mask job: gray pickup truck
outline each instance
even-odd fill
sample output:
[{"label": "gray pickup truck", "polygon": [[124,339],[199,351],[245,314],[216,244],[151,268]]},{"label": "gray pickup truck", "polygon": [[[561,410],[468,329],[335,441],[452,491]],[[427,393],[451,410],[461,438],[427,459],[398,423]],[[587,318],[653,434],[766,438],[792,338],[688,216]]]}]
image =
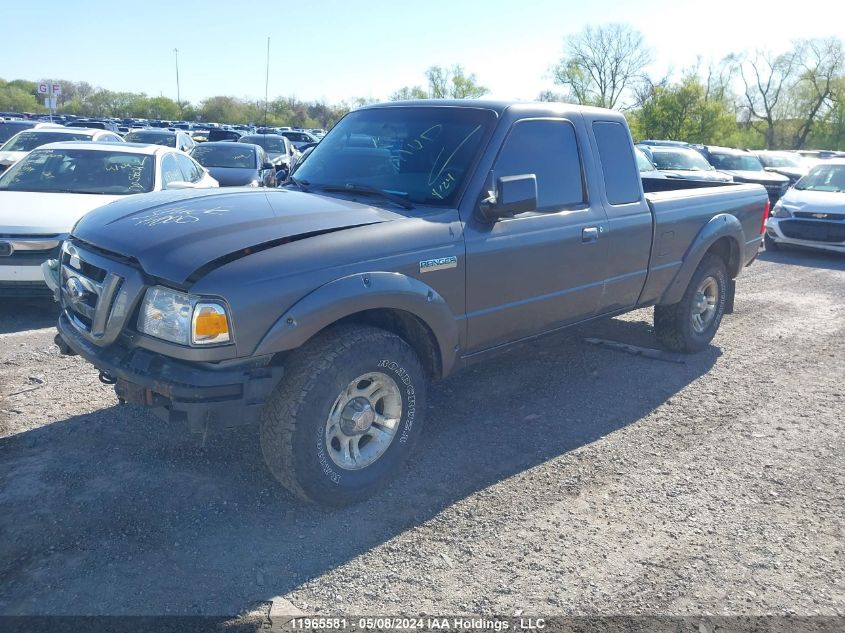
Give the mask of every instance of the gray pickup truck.
[{"label": "gray pickup truck", "polygon": [[283,485],[307,500],[335,506],[361,500],[394,478],[423,430],[427,384],[510,345],[578,323],[653,305],[657,338],[672,350],[694,352],[707,346],[733,303],[734,279],[757,255],[768,207],[766,190],[758,185],[652,181],[649,186],[668,190],[644,193],[626,120],[616,112],[565,105],[466,101],[424,101],[368,106],[343,117],[279,190],[166,191],[119,200],[84,216],[63,246],[61,259],[43,266],[61,308],[56,341],[63,353],[79,354],[100,370],[100,379],[115,386],[119,401],[145,405],[197,432],[256,422],[267,467]]}]

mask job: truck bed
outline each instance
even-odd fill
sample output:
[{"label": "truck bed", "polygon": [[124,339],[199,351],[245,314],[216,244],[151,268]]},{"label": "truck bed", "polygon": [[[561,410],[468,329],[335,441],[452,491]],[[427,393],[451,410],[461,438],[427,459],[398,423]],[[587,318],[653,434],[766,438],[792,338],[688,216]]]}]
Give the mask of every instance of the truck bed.
[{"label": "truck bed", "polygon": [[686,253],[695,246],[695,239],[704,224],[719,214],[731,214],[740,220],[746,240],[742,261],[743,265],[753,259],[761,242],[761,226],[764,218],[760,211],[766,206],[768,198],[765,188],[755,184],[729,183],[665,179],[657,182],[675,186],[670,190],[646,191],[645,196],[654,217],[654,241],[649,266],[650,274],[639,303],[646,304],[657,300],[660,294],[670,283],[683,263]]}]

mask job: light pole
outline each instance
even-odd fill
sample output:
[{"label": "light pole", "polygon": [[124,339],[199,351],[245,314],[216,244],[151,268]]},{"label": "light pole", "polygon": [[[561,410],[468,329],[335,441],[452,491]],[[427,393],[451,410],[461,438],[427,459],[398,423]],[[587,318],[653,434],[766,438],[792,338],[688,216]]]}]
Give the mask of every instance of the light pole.
[{"label": "light pole", "polygon": [[177,104],[179,108],[180,112],[180,117],[184,116],[183,115],[180,93],[179,71],[178,60],[178,48],[174,48],[173,51],[175,55],[176,80],[177,86]]}]

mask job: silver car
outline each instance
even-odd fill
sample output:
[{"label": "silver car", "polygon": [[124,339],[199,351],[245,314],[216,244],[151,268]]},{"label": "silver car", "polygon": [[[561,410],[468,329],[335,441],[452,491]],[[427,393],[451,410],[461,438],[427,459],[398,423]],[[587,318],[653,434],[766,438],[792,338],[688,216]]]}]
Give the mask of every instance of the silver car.
[{"label": "silver car", "polygon": [[845,159],[831,159],[818,164],[779,200],[772,210],[771,217],[767,220],[764,241],[767,250],[776,250],[782,244],[794,245],[835,252],[845,253]]}]

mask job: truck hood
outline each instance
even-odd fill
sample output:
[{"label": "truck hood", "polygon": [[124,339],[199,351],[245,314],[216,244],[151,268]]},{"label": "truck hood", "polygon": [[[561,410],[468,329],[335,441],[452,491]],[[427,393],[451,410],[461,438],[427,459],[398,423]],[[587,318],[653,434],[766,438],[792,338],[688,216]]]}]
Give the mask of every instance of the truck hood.
[{"label": "truck hood", "polygon": [[78,220],[92,210],[115,200],[126,197],[92,194],[54,193],[10,191],[0,191],[0,233],[37,235],[58,234],[68,234]]},{"label": "truck hood", "polygon": [[841,192],[826,191],[796,190],[793,186],[781,199],[782,205],[791,211],[845,214],[845,193]]},{"label": "truck hood", "polygon": [[73,236],[96,247],[135,259],[148,274],[181,285],[191,282],[193,273],[233,260],[257,250],[322,233],[398,219],[404,216],[379,208],[330,196],[283,189],[275,190],[258,190],[251,188],[162,191],[124,199],[85,216],[74,229]]}]

